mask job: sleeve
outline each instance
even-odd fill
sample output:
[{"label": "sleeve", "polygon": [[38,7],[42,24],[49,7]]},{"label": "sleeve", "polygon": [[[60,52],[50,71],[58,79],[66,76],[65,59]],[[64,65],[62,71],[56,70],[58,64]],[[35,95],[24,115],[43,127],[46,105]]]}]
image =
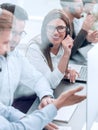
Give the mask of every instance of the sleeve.
[{"label": "sleeve", "polygon": [[47,79],[42,75],[43,74],[36,70],[35,67],[29,63],[29,62],[24,56],[21,60],[23,66],[22,67],[22,71],[20,85],[18,86],[23,86],[24,88],[23,92],[24,91],[27,90],[28,87],[32,92],[33,93],[35,92],[40,99],[45,96],[48,95],[52,96],[53,98],[53,91],[50,86],[50,84],[49,84]]},{"label": "sleeve", "polygon": [[[20,120],[11,122],[2,116],[0,114],[0,130],[40,130],[46,125],[50,122],[51,122],[54,117],[56,116],[57,112],[57,111],[56,107],[52,104],[49,105],[44,108],[40,110],[38,110],[30,115],[26,115],[21,118]],[[13,114],[13,111],[12,112]]]},{"label": "sleeve", "polygon": [[51,73],[51,71],[47,63],[46,59],[39,48],[37,44],[36,46],[34,43],[30,46],[29,47],[27,51],[26,56],[30,62],[30,63],[34,65],[38,71],[39,71],[46,77],[50,84],[53,90],[54,89],[55,89],[63,78],[64,76],[64,74],[60,72],[58,68],[55,68]]},{"label": "sleeve", "polygon": [[11,106],[7,107],[1,103],[0,104],[0,115],[1,115],[7,119],[8,120],[12,122],[13,121],[17,121],[18,120],[25,115],[25,114],[19,111]]},{"label": "sleeve", "polygon": [[90,43],[87,43],[86,39],[85,41],[87,34],[87,32],[85,30],[81,29],[79,33],[74,40],[74,44],[73,42],[74,45],[72,49],[71,56],[71,57],[76,53],[79,48],[87,45],[88,44]]}]

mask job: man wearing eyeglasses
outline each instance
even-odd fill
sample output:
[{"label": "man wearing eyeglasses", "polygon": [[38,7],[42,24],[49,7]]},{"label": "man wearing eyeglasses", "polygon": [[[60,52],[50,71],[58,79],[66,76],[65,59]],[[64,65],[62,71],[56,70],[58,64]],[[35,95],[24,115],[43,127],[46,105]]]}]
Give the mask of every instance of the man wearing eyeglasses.
[{"label": "man wearing eyeglasses", "polygon": [[11,42],[11,50],[14,50],[15,48],[19,43],[22,37],[26,35],[26,32],[24,31],[25,25],[25,21],[28,20],[28,16],[25,10],[23,9],[17,5],[17,6],[13,4],[9,3],[4,3],[0,5],[2,9],[5,9],[9,11],[14,14],[14,15],[16,18],[15,25],[13,29],[12,30],[13,36]]},{"label": "man wearing eyeglasses", "polygon": [[[25,27],[25,20],[27,20],[28,19],[28,16],[27,13],[20,7],[9,3],[5,3],[1,5],[1,7],[2,9],[5,9],[7,10],[14,14],[14,16],[17,18],[15,19],[15,25],[14,24],[12,29],[12,38],[10,42],[10,49],[12,52],[11,54],[13,58],[13,56],[15,52],[15,58],[14,59],[12,58],[12,62],[11,62],[11,65],[6,68],[9,68],[10,67],[11,71],[14,72],[13,79],[11,79],[12,75],[10,76],[10,72],[8,72],[8,76],[7,78],[9,81],[8,82],[11,88],[12,84],[14,84],[15,85],[17,83],[16,81],[17,81],[17,79],[18,77],[17,76],[19,75],[17,74],[20,70],[19,70],[19,64],[21,64],[22,65],[23,64],[23,68],[20,69],[25,69],[25,70],[23,70],[23,73],[25,73],[24,75],[21,75],[22,82],[21,83],[19,83],[19,85],[18,85],[19,87],[17,87],[17,91],[16,91],[15,95],[14,94],[15,98],[17,98],[22,96],[25,96],[23,98],[18,100],[19,102],[17,103],[17,101],[14,103],[14,107],[18,108],[19,109],[22,111],[26,113],[28,111],[29,107],[32,105],[33,100],[36,98],[35,93],[33,93],[33,95],[32,95],[32,92],[31,89],[29,89],[33,84],[32,85],[31,84],[29,84],[29,81],[27,81],[29,79],[31,83],[31,80],[30,77],[32,77],[33,78],[33,76],[30,75],[34,74],[34,71],[32,69],[30,70],[31,67],[30,67],[29,61],[27,61],[27,59],[24,58],[25,58],[20,56],[20,54],[17,53],[17,50],[15,50],[16,47],[19,43],[21,39],[21,36],[26,33],[24,32],[24,27]],[[40,87],[41,87],[40,89],[38,90],[39,92],[38,96],[40,95],[41,97],[43,97],[43,103],[42,104],[44,104],[44,99],[47,99],[48,100],[48,99],[50,100],[51,97],[52,95],[52,92],[54,92],[50,89],[50,87],[46,85],[45,85],[45,82],[43,82],[44,83],[44,85],[42,85],[43,86],[45,85],[47,89],[47,90],[45,90],[45,88],[43,89],[43,87],[41,87],[41,84]],[[34,79],[39,81],[40,78],[36,78],[36,76],[38,76],[39,74],[35,73],[35,75],[36,75]],[[13,67],[11,68],[11,65],[13,65],[15,69],[14,70],[12,69]],[[45,91],[47,91],[49,93],[45,94]],[[12,104],[12,100],[10,101],[10,104]],[[29,98],[25,98],[28,97],[29,95],[31,95]],[[27,84],[28,87],[27,88],[25,86],[26,86],[26,84]],[[16,55],[19,57],[16,57]],[[10,83],[12,81],[13,83]],[[44,93],[41,95],[41,93]],[[8,56],[6,55],[7,58]],[[19,64],[17,64],[19,62]],[[25,74],[27,75],[25,76]],[[23,80],[24,78],[25,80]],[[49,89],[49,91],[47,91]],[[16,62],[16,65],[15,62]],[[25,90],[24,87],[25,87]],[[42,91],[41,88],[42,88]],[[15,59],[15,58],[17,58]],[[21,59],[21,61],[20,60]],[[15,60],[13,61],[13,60]],[[3,66],[2,67],[3,68]],[[18,68],[18,70],[17,69]],[[16,72],[16,74],[15,73]],[[10,81],[10,80],[12,80]],[[16,82],[14,83],[14,82]],[[28,82],[26,83],[26,82]],[[20,63],[21,62],[21,63]],[[9,70],[10,71],[10,70]],[[15,72],[14,71],[15,71]],[[16,71],[17,71],[17,72]],[[27,78],[26,77],[27,77]],[[26,78],[26,79],[25,78]],[[34,81],[35,82],[35,81]],[[39,86],[39,85],[38,86]],[[43,95],[43,96],[42,96]],[[44,97],[45,96],[45,97]],[[11,98],[12,98],[12,97]],[[26,102],[27,101],[27,102]]]},{"label": "man wearing eyeglasses", "polygon": [[26,32],[24,30],[25,24],[25,20],[16,19],[16,21],[15,26],[12,30],[13,37],[11,43],[11,50],[14,50],[15,48],[19,43],[22,37],[23,38],[26,34]]},{"label": "man wearing eyeglasses", "polygon": [[[22,91],[18,94],[20,94],[19,96],[26,93],[27,94],[33,94],[32,89],[34,90],[33,86],[39,86],[39,88],[35,87],[36,89],[34,93],[36,92],[38,95],[40,99],[45,97],[43,96],[45,96],[48,98],[47,96],[49,96],[50,99],[52,95],[53,97],[53,92],[51,88],[50,90],[50,86],[46,79],[42,76],[42,74],[35,69],[29,62],[26,58],[20,55],[17,50],[12,50],[15,49],[16,45],[13,47],[12,46],[14,43],[14,39],[13,35],[15,36],[13,33],[13,28],[15,32],[16,30],[15,28],[17,26],[17,33],[19,33],[17,37],[16,38],[16,42],[18,44],[20,40],[20,34],[22,34],[25,25],[25,21],[19,20],[17,20],[17,18],[16,16],[15,20],[13,19],[14,22],[13,25],[15,24],[15,27],[13,27],[12,28],[12,23],[10,29],[4,27],[7,26],[7,25],[4,18],[1,19],[4,19],[0,21],[0,25],[2,22],[2,26],[0,28],[0,33],[1,39],[0,39],[3,45],[0,46],[0,55],[1,69],[2,69],[0,73],[1,74],[0,80],[1,82],[0,86],[2,91],[0,91],[1,92],[0,95],[2,98],[0,98],[4,104],[9,105],[11,105],[13,101],[14,91],[18,93],[19,92],[15,90],[22,88],[20,87],[23,87]],[[22,13],[26,13],[21,10],[21,7],[18,7],[16,8],[12,5],[13,8],[9,8],[13,10],[16,9],[18,8],[19,9],[18,12],[18,14],[16,10],[15,10],[16,12],[15,16],[20,15],[21,12],[19,12],[20,10]],[[11,34],[11,38],[8,39],[10,40],[6,40],[6,35],[3,35],[3,34],[6,30],[7,34],[10,30]],[[1,96],[4,90],[8,91],[7,92],[5,95],[6,98],[3,98],[3,96]],[[16,26],[17,21],[18,21],[21,26],[19,29],[18,24]],[[42,79],[42,83],[40,82],[40,78]],[[9,100],[10,101],[5,100],[7,97]],[[7,3],[7,7],[11,7],[8,5]],[[25,18],[26,19],[27,17],[27,13]],[[9,22],[8,20],[8,24],[9,26]],[[2,77],[3,80],[1,80]],[[7,87],[8,89],[5,88]],[[20,29],[20,31],[18,30]],[[10,44],[11,42],[11,45]],[[41,83],[38,83],[39,82]]]},{"label": "man wearing eyeglasses", "polygon": [[[25,25],[25,21],[28,20],[28,15],[26,11],[22,8],[17,5],[16,5],[9,3],[4,3],[0,5],[1,8],[7,10],[13,14],[15,14],[13,15],[17,18],[15,20],[15,24],[12,29],[12,37],[10,43],[10,47],[11,51],[13,51],[17,48],[16,47],[19,43],[22,37],[23,38],[26,34],[25,30],[24,32]],[[22,96],[21,94],[23,90],[23,89],[21,86],[20,88],[16,95],[15,96],[15,100],[13,104],[13,106],[17,108],[23,112],[26,113],[32,104],[36,97],[36,94],[32,94],[34,95],[30,94],[29,96],[26,96],[26,91],[25,94]]]},{"label": "man wearing eyeglasses", "polygon": [[[25,20],[29,19],[28,18],[28,16],[26,12],[20,7],[9,3],[5,3],[1,5],[1,8],[5,9],[9,11],[14,14],[14,15],[16,18],[15,22],[15,26],[13,26],[12,31],[12,37],[13,35],[11,42],[10,40],[10,45],[11,51],[15,51],[14,50],[19,43],[23,34],[25,34],[24,30],[25,24]],[[35,93],[32,94],[32,92],[28,87],[24,89],[25,83],[24,85],[22,84],[23,85],[20,84],[15,93],[14,97],[16,98],[13,104],[14,107],[20,110],[25,113],[26,113],[32,104],[36,97]],[[36,91],[37,96],[38,96],[42,93],[44,94],[43,99],[42,97],[41,104],[42,106],[46,105],[46,104],[51,102],[51,97],[53,97],[52,94],[53,91],[49,89],[48,93],[46,92],[47,94],[44,93],[46,90],[42,88],[45,86],[42,87],[40,85],[39,91],[38,89],[39,93],[38,95]],[[22,68],[27,68],[27,74],[28,76],[32,74],[30,73],[33,73],[33,70],[30,71],[29,72],[30,68],[27,60],[26,66],[23,61],[23,64],[21,60],[21,62],[25,67]],[[57,128],[56,124],[55,126],[54,124],[54,128]],[[48,87],[46,84],[47,91],[49,86]],[[31,87],[31,85],[29,84],[27,85]],[[24,75],[21,76],[24,78]],[[45,85],[45,82],[43,82],[44,84]],[[13,77],[14,79],[16,78],[14,77]],[[39,80],[39,78],[36,79]],[[28,63],[28,67],[27,65]],[[16,71],[16,68],[15,69]],[[35,107],[34,108],[35,110]]]}]

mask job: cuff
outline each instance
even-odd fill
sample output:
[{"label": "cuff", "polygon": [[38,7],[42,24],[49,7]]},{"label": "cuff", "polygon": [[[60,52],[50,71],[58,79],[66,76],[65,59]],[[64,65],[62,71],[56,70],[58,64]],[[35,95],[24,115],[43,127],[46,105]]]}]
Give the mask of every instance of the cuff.
[{"label": "cuff", "polygon": [[59,84],[63,78],[65,74],[66,73],[62,73],[57,67],[53,72],[53,76],[56,77],[50,80],[54,81],[52,83],[52,89],[55,89]]},{"label": "cuff", "polygon": [[43,92],[38,96],[41,101],[43,97],[44,98],[46,96],[54,97],[53,94],[53,92],[51,93],[47,91],[48,92],[45,91]]}]

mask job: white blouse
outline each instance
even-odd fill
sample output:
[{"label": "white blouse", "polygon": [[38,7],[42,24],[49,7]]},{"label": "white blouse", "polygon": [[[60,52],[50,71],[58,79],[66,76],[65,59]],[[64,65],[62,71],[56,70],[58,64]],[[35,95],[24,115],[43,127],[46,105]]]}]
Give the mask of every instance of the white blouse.
[{"label": "white blouse", "polygon": [[31,64],[35,66],[35,68],[43,74],[44,74],[44,75],[48,80],[53,90],[54,89],[59,85],[59,84],[62,79],[63,79],[64,75],[65,74],[61,73],[57,66],[59,61],[63,54],[63,51],[61,47],[57,55],[56,56],[51,53],[51,55],[54,71],[53,69],[52,73],[48,65],[47,61],[45,57],[41,51],[38,44],[35,43],[37,42],[33,43],[29,46],[29,47],[26,53],[26,55]]}]

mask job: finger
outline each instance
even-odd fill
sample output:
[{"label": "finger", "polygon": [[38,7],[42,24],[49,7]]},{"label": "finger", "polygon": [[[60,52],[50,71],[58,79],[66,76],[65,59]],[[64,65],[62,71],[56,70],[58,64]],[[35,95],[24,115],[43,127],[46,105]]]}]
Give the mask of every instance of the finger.
[{"label": "finger", "polygon": [[98,34],[98,31],[96,30],[91,33],[93,34],[95,34],[93,35]]},{"label": "finger", "polygon": [[[81,102],[85,100],[85,98],[81,98],[81,99],[74,100],[73,104],[76,104]],[[69,104],[72,105],[72,103]]]},{"label": "finger", "polygon": [[76,74],[75,73],[71,73],[70,78],[70,82],[75,83]]},{"label": "finger", "polygon": [[47,125],[46,127],[45,125],[45,130],[53,130],[55,128],[50,127],[52,126]]},{"label": "finger", "polygon": [[85,95],[79,96],[81,95],[75,95],[71,97],[70,100],[70,104],[72,104],[73,102],[73,104],[81,101],[85,99],[87,97]]},{"label": "finger", "polygon": [[72,75],[70,78],[70,82],[73,83],[75,83],[75,75]]},{"label": "finger", "polygon": [[58,126],[55,124],[51,122],[51,123],[48,124],[55,129],[58,129]]},{"label": "finger", "polygon": [[71,38],[69,34],[68,34],[66,38],[68,39]]},{"label": "finger", "polygon": [[47,105],[47,103],[44,99],[40,104],[38,108],[41,109],[45,106]]},{"label": "finger", "polygon": [[66,97],[67,100],[68,97],[72,97],[72,95],[74,99],[75,93],[80,92],[83,88],[81,85],[80,87],[69,90],[67,92],[63,92],[60,96],[62,99],[62,97]]},{"label": "finger", "polygon": [[73,94],[77,92],[81,92],[79,91],[83,90],[84,87],[82,86],[75,88],[69,91],[71,91],[71,94]]},{"label": "finger", "polygon": [[47,104],[49,104],[53,102],[53,99],[51,98],[47,98],[46,100]]},{"label": "finger", "polygon": [[43,104],[43,107],[47,105],[48,104],[48,100],[44,99],[46,100],[44,100],[42,106]]},{"label": "finger", "polygon": [[69,72],[66,76],[69,80],[70,78],[70,74]]},{"label": "finger", "polygon": [[83,96],[77,96],[73,98],[74,102],[74,103],[78,103],[84,100],[85,98],[86,100],[86,96],[85,95]]},{"label": "finger", "polygon": [[59,129],[57,125],[52,125],[48,124],[48,125],[44,127],[48,130],[58,130]]},{"label": "finger", "polygon": [[38,109],[42,109],[44,106],[43,102],[42,104],[41,102],[38,107]]},{"label": "finger", "polygon": [[70,82],[75,83],[75,81],[79,74],[77,73],[79,72],[74,71],[71,73]]},{"label": "finger", "polygon": [[94,43],[98,43],[98,38],[94,38],[96,39],[92,42]]},{"label": "finger", "polygon": [[79,76],[79,74],[76,70],[76,75]]}]

